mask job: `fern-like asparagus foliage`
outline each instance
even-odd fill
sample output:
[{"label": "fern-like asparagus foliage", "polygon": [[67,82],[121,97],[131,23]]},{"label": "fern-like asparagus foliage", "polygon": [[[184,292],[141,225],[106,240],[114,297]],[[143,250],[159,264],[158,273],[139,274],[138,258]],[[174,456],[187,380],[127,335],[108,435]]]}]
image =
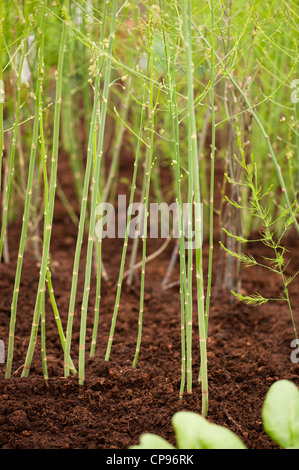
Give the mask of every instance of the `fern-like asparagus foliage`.
[{"label": "fern-like asparagus foliage", "polygon": [[[245,267],[258,266],[276,273],[281,279],[282,283],[282,290],[279,298],[266,298],[261,293],[256,293],[246,296],[232,291],[232,293],[239,301],[243,301],[251,305],[261,305],[266,303],[270,300],[282,300],[287,302],[291,317],[296,340],[298,338],[288,288],[290,284],[298,274],[299,270],[293,276],[287,276],[285,270],[289,263],[285,257],[287,250],[282,244],[282,240],[284,236],[293,223],[299,209],[298,205],[294,202],[291,209],[287,209],[276,219],[273,218],[269,208],[265,201],[271,189],[264,190],[263,186],[259,183],[257,171],[257,166],[252,156],[249,163],[246,162],[244,149],[240,144],[241,159],[236,158],[243,170],[243,177],[242,181],[233,181],[227,174],[226,177],[229,182],[249,189],[249,203],[247,207],[242,206],[226,197],[226,200],[235,207],[241,210],[251,211],[253,216],[259,219],[261,227],[260,232],[261,237],[257,240],[249,240],[223,229],[228,236],[232,237],[238,242],[245,245],[251,242],[260,242],[272,250],[272,256],[268,257],[262,257],[264,262],[260,262],[251,254],[246,254],[239,252],[234,252],[228,249],[220,242],[220,244],[227,254],[239,259]],[[276,228],[278,221],[283,227],[278,236]]]}]

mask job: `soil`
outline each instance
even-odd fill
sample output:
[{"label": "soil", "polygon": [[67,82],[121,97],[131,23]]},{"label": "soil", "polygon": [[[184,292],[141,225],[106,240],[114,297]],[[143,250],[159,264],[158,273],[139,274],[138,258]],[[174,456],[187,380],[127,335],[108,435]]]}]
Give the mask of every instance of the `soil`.
[{"label": "soil", "polygon": [[[0,449],[125,449],[138,442],[141,432],[156,433],[175,444],[171,421],[173,414],[181,409],[201,413],[201,394],[197,379],[200,357],[199,351],[196,314],[194,314],[193,355],[194,377],[193,392],[179,399],[181,346],[180,341],[180,298],[177,284],[162,292],[161,285],[174,246],[173,242],[155,259],[146,265],[145,309],[141,350],[137,368],[132,368],[136,342],[139,305],[139,281],[130,290],[124,284],[110,361],[106,362],[104,358],[114,304],[122,244],[122,240],[105,239],[103,247],[103,258],[109,277],[108,282],[103,282],[98,340],[95,358],[87,358],[85,384],[79,387],[77,376],[63,378],[63,355],[50,303],[47,298],[47,350],[49,379],[45,382],[42,372],[39,337],[29,378],[20,378],[29,338],[34,307],[39,266],[30,249],[25,253],[16,324],[13,375],[9,381],[4,379],[5,365],[0,363]],[[291,342],[294,337],[289,311],[284,302],[270,302],[264,306],[254,307],[238,302],[231,302],[230,294],[221,290],[216,298],[213,291],[211,303],[208,349],[209,391],[209,420],[233,430],[250,449],[273,449],[277,447],[264,433],[261,415],[263,402],[271,384],[280,379],[289,379],[299,385],[299,365],[291,362]],[[52,278],[58,308],[65,328],[68,308],[73,261],[77,232],[61,202],[57,198],[51,248],[53,273]],[[0,337],[7,343],[11,302],[20,231],[20,221],[16,221],[8,230],[11,262],[0,266]],[[259,292],[270,297],[278,297],[280,285],[274,275],[262,269],[247,268],[242,271],[242,288],[245,293]],[[77,365],[80,320],[79,316],[84,282],[85,240],[83,245],[73,335],[72,358]],[[68,160],[63,154],[60,159],[59,178],[65,192],[71,201],[75,200],[73,182],[68,179]],[[295,272],[299,265],[299,240],[295,234],[290,234],[286,242],[292,258],[287,273]],[[95,293],[94,278],[91,286],[87,333],[87,351],[89,351],[92,330]],[[295,281],[291,291],[297,325],[299,320],[299,293]],[[148,252],[152,253],[161,246],[164,240],[149,240]],[[268,255],[267,251],[253,243],[249,249],[257,256]],[[127,158],[120,169],[129,175],[133,167]],[[215,240],[214,265],[217,271],[218,245],[216,228]],[[171,181],[166,167],[162,172],[163,186]],[[205,267],[208,259],[208,248],[205,243],[203,248]],[[178,281],[178,265],[171,280]],[[128,191],[124,183],[120,191]]]}]

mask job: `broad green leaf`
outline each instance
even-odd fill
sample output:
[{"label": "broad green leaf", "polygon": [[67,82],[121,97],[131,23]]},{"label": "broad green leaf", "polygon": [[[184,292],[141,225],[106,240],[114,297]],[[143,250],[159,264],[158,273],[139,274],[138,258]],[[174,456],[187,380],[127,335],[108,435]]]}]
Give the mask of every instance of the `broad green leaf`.
[{"label": "broad green leaf", "polygon": [[174,447],[167,441],[163,438],[157,435],[149,433],[144,433],[140,438],[140,444],[135,446],[131,446],[130,449],[174,449]]},{"label": "broad green leaf", "polygon": [[299,449],[299,391],[295,384],[286,380],[281,380],[276,382],[270,387],[265,400],[262,413],[264,428],[268,435],[280,446],[284,448],[288,448]]},{"label": "broad green leaf", "polygon": [[174,416],[172,421],[177,440],[177,447],[180,449],[246,449],[246,447],[242,441],[231,431],[221,426],[209,422],[201,416],[192,412],[177,412]]}]

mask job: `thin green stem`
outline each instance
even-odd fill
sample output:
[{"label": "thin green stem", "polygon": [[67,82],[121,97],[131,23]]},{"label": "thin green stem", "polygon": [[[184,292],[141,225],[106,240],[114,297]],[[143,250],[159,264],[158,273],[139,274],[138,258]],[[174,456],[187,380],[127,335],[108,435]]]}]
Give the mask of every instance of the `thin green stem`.
[{"label": "thin green stem", "polygon": [[11,189],[14,171],[15,156],[18,133],[19,118],[20,116],[21,102],[22,94],[21,96],[22,89],[21,78],[21,74],[26,53],[26,41],[24,38],[21,50],[22,50],[19,66],[18,73],[18,78],[17,83],[18,89],[17,98],[15,119],[13,133],[12,135],[11,148],[9,159],[9,169],[6,188],[5,189],[5,202],[3,210],[2,219],[1,233],[0,238],[0,261],[2,256],[2,251],[5,235],[6,237],[8,211]]},{"label": "thin green stem", "polygon": [[83,384],[85,377],[85,352],[86,328],[88,301],[90,289],[92,254],[94,241],[95,225],[96,209],[98,193],[97,190],[99,184],[101,160],[103,153],[103,147],[108,98],[111,70],[111,57],[114,40],[115,29],[116,25],[117,0],[113,0],[112,7],[112,15],[110,27],[109,48],[109,55],[106,61],[103,95],[103,100],[101,108],[100,125],[98,141],[98,145],[94,173],[93,189],[92,194],[91,210],[87,251],[86,267],[85,274],[85,282],[81,312],[80,335],[79,344],[79,384]]},{"label": "thin green stem", "polygon": [[215,108],[214,87],[215,72],[214,70],[215,66],[214,53],[214,1],[212,0],[210,6],[211,10],[212,30],[211,53],[211,92],[210,96],[211,106],[212,133],[211,154],[210,183],[210,199],[209,238],[209,250],[208,273],[208,283],[206,297],[206,306],[205,313],[206,319],[205,324],[205,328],[206,340],[208,335],[208,325],[210,305],[211,292],[212,276],[213,254],[213,231],[214,225],[213,221],[214,217],[214,184],[215,162],[215,150],[216,128]]},{"label": "thin green stem", "polygon": [[[150,138],[150,142],[145,176],[146,182],[145,193],[143,203],[144,212],[143,216],[142,251],[142,265],[141,276],[140,299],[137,341],[133,363],[133,367],[135,368],[139,357],[142,335],[144,304],[145,271],[147,240],[147,224],[148,214],[149,194],[151,178],[152,167],[154,147],[154,107],[153,94],[154,92],[152,80],[148,85],[149,91],[149,116]],[[152,13],[150,13],[149,26],[149,40],[148,53],[149,73],[151,79],[152,78],[154,65],[153,64],[153,26],[152,22],[153,20]],[[153,1],[149,2],[150,12]]]},{"label": "thin green stem", "polygon": [[[57,305],[56,300],[54,295],[54,291],[52,283],[51,274],[50,270],[48,265],[47,274],[47,282],[48,288],[51,304],[59,335],[59,336],[63,351],[65,351],[65,336],[63,330],[62,324]],[[70,358],[70,368],[72,373],[76,375],[77,371],[74,365],[72,360]]]},{"label": "thin green stem", "polygon": [[5,93],[3,77],[3,24],[4,20],[3,1],[1,1],[0,4],[0,191],[1,189],[2,166],[2,165],[4,138],[3,114],[4,101],[5,99]]},{"label": "thin green stem", "polygon": [[[131,286],[133,282],[134,271],[134,267],[136,263],[136,259],[138,250],[139,242],[139,237],[134,238],[131,254],[129,266],[129,271],[127,281],[127,285]],[[146,197],[147,177],[149,165],[150,151],[148,147],[145,149],[146,155],[145,154],[144,171],[143,180],[142,184],[140,201],[143,203]]]},{"label": "thin green stem", "polygon": [[[122,253],[121,262],[119,273],[116,296],[113,314],[111,323],[109,336],[106,350],[105,359],[107,361],[109,361],[114,335],[118,312],[123,280],[125,262],[127,251],[130,228],[131,216],[131,209],[134,199],[136,187],[137,173],[141,147],[144,124],[147,94],[147,88],[145,83],[144,85],[143,102],[142,106],[140,119],[139,132],[137,140],[137,145],[134,164],[134,168],[131,187],[130,196],[129,206],[130,210],[128,210],[126,231],[125,236]],[[149,70],[149,59],[147,62],[147,74]]]},{"label": "thin green stem", "polygon": [[[179,396],[182,398],[184,392],[186,379],[186,336],[185,313],[185,301],[187,294],[186,263],[185,256],[184,224],[181,188],[180,159],[179,134],[179,128],[177,102],[175,76],[175,57],[174,55],[170,66],[170,58],[165,30],[164,18],[161,14],[163,42],[165,54],[166,76],[167,78],[168,94],[171,127],[173,143],[173,154],[174,158],[172,163],[175,165],[175,175],[177,194],[177,200],[179,207],[179,222],[178,220],[180,231],[179,245],[180,263],[180,289],[181,311],[181,379]],[[160,0],[160,8],[162,12],[162,0]]]},{"label": "thin green stem", "polygon": [[[87,156],[84,181],[81,204],[80,216],[73,268],[72,281],[70,296],[69,308],[67,324],[66,341],[64,359],[64,374],[67,378],[69,376],[70,358],[70,354],[72,335],[75,306],[78,280],[79,267],[84,231],[87,208],[89,186],[93,159],[93,145],[96,128],[98,108],[99,108],[99,96],[100,90],[101,72],[103,64],[103,58],[99,57],[97,64],[97,72],[94,90],[94,95],[92,115],[89,130]],[[105,2],[104,7],[100,43],[104,41],[106,19],[107,15],[108,3]]]},{"label": "thin green stem", "polygon": [[[251,114],[261,131],[263,136],[265,139],[268,147],[269,153],[269,157],[272,159],[281,188],[287,206],[291,214],[293,214],[293,210],[289,198],[288,193],[284,179],[282,174],[280,165],[279,164],[274,151],[268,135],[267,134],[265,128],[254,109],[246,95],[228,70],[224,62],[214,50],[214,55],[222,66],[223,66],[229,79],[237,90],[244,101],[246,105],[248,110]],[[211,49],[211,45],[204,35],[203,35],[198,26],[193,24],[193,25],[206,45]],[[294,222],[296,229],[299,234],[299,225],[295,216],[294,218]]]},{"label": "thin green stem", "polygon": [[69,154],[73,177],[77,195],[79,201],[81,201],[83,185],[81,176],[83,168],[82,162],[79,155],[78,146],[75,135],[75,115],[73,107],[73,93],[70,85],[72,76],[72,63],[75,41],[73,37],[69,34],[67,38],[67,43],[68,49],[66,55],[63,84],[63,94],[64,98],[62,106],[62,135],[64,148]]},{"label": "thin green stem", "polygon": [[46,347],[46,325],[45,304],[45,291],[42,296],[41,307],[41,314],[40,312],[41,320],[41,348],[42,360],[42,364],[44,379],[47,380],[48,378],[47,360]]},{"label": "thin green stem", "polygon": [[35,114],[33,127],[32,140],[27,181],[23,219],[20,241],[15,278],[13,295],[11,307],[8,348],[5,378],[10,378],[13,358],[15,325],[16,321],[18,299],[23,261],[29,217],[33,182],[36,156],[36,152],[38,141],[38,133],[40,117],[40,111],[42,108],[42,76],[44,45],[44,37],[43,33],[44,29],[44,19],[46,8],[46,0],[43,0],[42,11],[40,15],[40,21],[38,34],[39,40],[39,49],[38,54],[39,58],[38,71],[36,86],[36,91]]},{"label": "thin green stem", "polygon": [[[199,334],[200,350],[200,364],[202,388],[202,414],[206,417],[208,410],[208,387],[207,364],[207,354],[206,345],[207,341],[205,327],[204,297],[203,280],[202,253],[202,218],[200,198],[199,169],[197,150],[197,135],[194,102],[194,84],[193,80],[194,68],[192,57],[192,30],[191,26],[192,10],[192,2],[184,0],[182,5],[183,21],[183,28],[186,56],[187,78],[187,98],[188,120],[189,144],[189,155],[190,161],[189,172],[193,173],[194,208],[195,226],[195,244],[196,266],[197,299],[198,309]],[[191,259],[191,252],[189,256]]]},{"label": "thin green stem", "polygon": [[[41,308],[42,297],[45,287],[47,267],[52,229],[52,225],[54,210],[55,195],[57,182],[57,176],[58,156],[59,138],[60,116],[62,96],[62,86],[63,66],[67,28],[67,24],[64,20],[62,27],[62,31],[58,59],[56,83],[56,92],[54,114],[53,141],[52,150],[51,175],[49,189],[49,199],[47,207],[46,222],[46,230],[44,234],[43,247],[40,274],[37,294],[30,338],[23,371],[22,377],[27,377],[29,373],[33,357],[36,341]],[[68,12],[68,0],[63,7],[64,17]]]}]

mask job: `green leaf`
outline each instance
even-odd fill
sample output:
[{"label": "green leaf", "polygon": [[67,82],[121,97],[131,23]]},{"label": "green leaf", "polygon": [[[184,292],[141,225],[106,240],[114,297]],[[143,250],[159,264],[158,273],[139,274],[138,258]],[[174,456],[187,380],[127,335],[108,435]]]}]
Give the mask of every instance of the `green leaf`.
[{"label": "green leaf", "polygon": [[209,422],[201,416],[192,412],[178,412],[173,417],[172,423],[175,430],[177,441],[177,447],[180,449],[247,449],[244,444],[233,432],[226,428]]},{"label": "green leaf", "polygon": [[221,241],[219,241],[220,246],[224,249],[226,253],[227,253],[233,257],[238,259],[247,266],[252,266],[258,264],[257,262],[252,255],[246,255],[244,254],[231,251],[223,245]]},{"label": "green leaf", "polygon": [[250,241],[240,236],[232,234],[232,233],[227,230],[223,227],[222,229],[229,237],[233,238],[237,241],[241,243],[245,243],[244,244],[249,242]]},{"label": "green leaf", "polygon": [[298,274],[299,272],[298,270],[294,275],[291,276],[286,279],[285,278],[285,283],[287,287],[294,279]]},{"label": "green leaf", "polygon": [[251,295],[247,296],[243,296],[242,294],[237,293],[232,290],[232,294],[240,301],[244,301],[246,304],[251,305],[262,305],[268,302],[269,299],[265,298],[260,294],[258,293]]},{"label": "green leaf", "polygon": [[246,209],[246,207],[240,205],[235,201],[232,200],[227,197],[229,196],[224,195],[225,200],[233,206],[239,209]]},{"label": "green leaf", "polygon": [[274,383],[269,390],[264,403],[262,415],[263,418],[264,428],[267,433],[277,444],[283,448],[288,448],[299,449],[299,391],[295,384],[287,380],[281,380]]},{"label": "green leaf", "polygon": [[174,449],[174,447],[167,441],[163,438],[157,435],[149,433],[144,433],[140,438],[140,444],[135,446],[131,446],[130,449]]}]

